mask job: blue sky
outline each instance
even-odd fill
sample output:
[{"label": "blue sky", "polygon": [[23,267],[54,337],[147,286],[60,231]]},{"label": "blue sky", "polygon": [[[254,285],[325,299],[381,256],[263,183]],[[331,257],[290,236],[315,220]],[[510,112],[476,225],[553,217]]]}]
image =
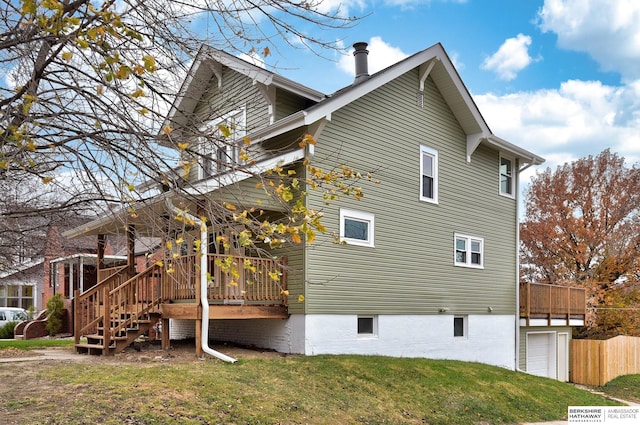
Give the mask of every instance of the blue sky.
[{"label": "blue sky", "polygon": [[[339,2],[344,12],[350,15],[369,15],[353,28],[336,33],[347,48],[357,41],[368,41],[370,73],[439,42],[444,46],[494,134],[546,158],[544,166],[554,169],[560,164],[590,155],[596,155],[607,147],[626,158],[629,166],[640,161],[640,1],[625,0],[387,0],[372,2],[365,0],[324,0],[323,5],[328,8]],[[353,56],[331,53],[332,59],[323,59],[310,52],[284,50],[267,58],[266,63],[283,68],[279,72],[292,79],[327,94],[352,83],[353,78]],[[523,177],[524,184],[536,170],[529,169]]]}]

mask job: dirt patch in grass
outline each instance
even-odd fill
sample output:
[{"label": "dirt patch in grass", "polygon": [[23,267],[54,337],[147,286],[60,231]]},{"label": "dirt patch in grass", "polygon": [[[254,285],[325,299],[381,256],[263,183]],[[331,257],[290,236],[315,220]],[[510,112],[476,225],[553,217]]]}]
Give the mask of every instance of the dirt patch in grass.
[{"label": "dirt patch in grass", "polygon": [[[196,349],[195,340],[185,340],[171,341],[171,345],[169,349],[163,350],[159,341],[148,341],[136,342],[127,348],[122,352],[107,357],[97,356],[101,361],[132,362],[160,361],[169,362],[177,362],[220,361],[209,355],[205,355],[202,357],[196,357]],[[291,356],[286,354],[280,353],[272,350],[262,349],[255,347],[248,347],[230,344],[214,344],[210,346],[214,350],[238,360],[249,359],[264,359]]]}]

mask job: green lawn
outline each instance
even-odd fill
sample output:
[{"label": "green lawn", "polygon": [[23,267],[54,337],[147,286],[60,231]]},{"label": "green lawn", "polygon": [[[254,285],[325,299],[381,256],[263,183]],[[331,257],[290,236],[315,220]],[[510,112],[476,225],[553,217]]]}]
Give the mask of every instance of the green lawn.
[{"label": "green lawn", "polygon": [[612,397],[629,401],[640,403],[640,375],[625,375],[617,378],[609,382],[603,387],[597,389]]},{"label": "green lawn", "polygon": [[15,348],[25,350],[46,348],[53,347],[70,347],[74,345],[73,339],[40,339],[20,340],[6,339],[4,340],[0,340],[0,350],[4,348]]},{"label": "green lawn", "polygon": [[48,363],[42,364],[28,363],[0,364],[0,380],[14,382],[14,386],[0,386],[0,409],[6,423],[87,424],[91,423],[118,424],[424,424],[438,425],[506,424],[564,419],[569,405],[605,405],[611,402],[568,384],[480,364],[461,362],[367,356],[290,356],[265,359],[249,359],[230,364],[211,359],[205,361],[132,363],[94,360],[88,363]]}]

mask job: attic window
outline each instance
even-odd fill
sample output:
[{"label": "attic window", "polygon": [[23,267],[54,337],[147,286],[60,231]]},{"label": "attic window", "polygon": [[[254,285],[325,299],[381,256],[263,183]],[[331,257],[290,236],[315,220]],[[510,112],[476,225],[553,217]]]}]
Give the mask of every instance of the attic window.
[{"label": "attic window", "polygon": [[201,148],[201,153],[202,157],[200,178],[206,178],[223,172],[237,164],[238,158],[238,141],[246,135],[246,110],[243,108],[238,110],[231,112],[208,123],[203,130],[206,134],[203,141]]}]

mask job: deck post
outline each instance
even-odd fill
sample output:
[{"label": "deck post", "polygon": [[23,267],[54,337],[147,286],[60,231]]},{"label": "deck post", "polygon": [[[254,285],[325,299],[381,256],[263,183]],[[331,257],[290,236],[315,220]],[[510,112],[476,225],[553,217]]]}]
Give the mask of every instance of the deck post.
[{"label": "deck post", "polygon": [[170,347],[170,340],[169,319],[164,317],[160,320],[162,320],[161,347],[164,350],[168,350]]},{"label": "deck post", "polygon": [[135,226],[130,224],[127,228],[127,243],[128,241],[127,254],[128,278],[134,277],[135,271]]},{"label": "deck post", "polygon": [[107,286],[100,289],[103,293],[103,305],[104,309],[103,318],[103,342],[104,346],[103,351],[103,355],[107,356],[111,353],[109,347],[111,344],[111,310],[109,290]]},{"label": "deck post", "polygon": [[195,282],[195,295],[197,302],[197,310],[195,324],[195,332],[196,356],[201,357],[204,353],[202,347],[202,338],[207,336],[202,336],[202,311],[201,288],[201,274],[199,269],[200,267],[196,265]]},{"label": "deck post", "polygon": [[97,258],[97,272],[99,275],[99,272],[105,268],[104,260],[106,243],[106,238],[104,234],[100,234],[98,235]]},{"label": "deck post", "polygon": [[76,290],[74,294],[73,305],[73,321],[74,341],[75,346],[80,343],[80,322],[79,318],[80,310],[79,299],[80,291]]}]

